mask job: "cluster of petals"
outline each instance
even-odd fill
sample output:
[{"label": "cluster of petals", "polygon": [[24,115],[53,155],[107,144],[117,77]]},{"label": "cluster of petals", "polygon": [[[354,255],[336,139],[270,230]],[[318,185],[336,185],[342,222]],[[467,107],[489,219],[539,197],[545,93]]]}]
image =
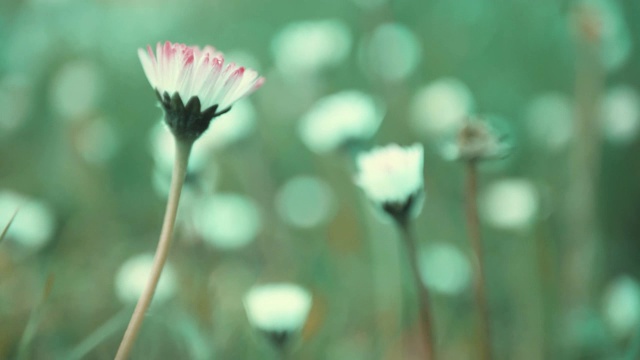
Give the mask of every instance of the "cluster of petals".
[{"label": "cluster of petals", "polygon": [[256,71],[231,63],[226,64],[223,54],[210,46],[205,46],[202,50],[197,46],[188,46],[184,44],[166,42],[165,44],[157,43],[155,56],[150,45],[146,50],[139,48],[138,53],[147,78],[151,85],[161,96],[167,93],[170,97],[177,93],[185,104],[191,97],[198,97],[203,110],[215,105],[221,110],[230,107],[233,103],[255,91],[263,84],[264,80]]},{"label": "cluster of petals", "polygon": [[392,203],[405,203],[412,197],[423,190],[423,164],[424,150],[422,144],[416,144],[404,148],[396,144],[391,144],[384,147],[378,147],[359,155],[357,159],[358,174],[355,180],[370,200],[381,205]]},{"label": "cluster of petals", "polygon": [[300,123],[299,132],[302,140],[308,148],[317,153],[326,153],[337,150],[354,142],[361,142],[371,137],[378,129],[384,116],[384,108],[370,96],[361,92],[353,90],[346,90],[321,98],[303,117]]}]

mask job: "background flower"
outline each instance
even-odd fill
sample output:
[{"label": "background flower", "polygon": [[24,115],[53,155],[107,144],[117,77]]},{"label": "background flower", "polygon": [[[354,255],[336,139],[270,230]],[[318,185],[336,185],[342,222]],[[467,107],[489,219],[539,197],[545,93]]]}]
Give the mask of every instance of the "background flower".
[{"label": "background flower", "polygon": [[[423,190],[423,165],[424,151],[422,145],[417,144],[404,148],[394,144],[383,147],[379,147],[359,155],[357,159],[358,174],[355,181],[357,185],[361,187],[369,199],[381,208],[387,204],[405,204],[410,201],[413,196],[417,197]],[[421,199],[412,204],[409,212],[415,216],[421,207]]]},{"label": "background flower", "polygon": [[378,128],[384,114],[380,106],[369,96],[361,92],[349,90],[337,93],[320,99],[301,119],[299,130],[300,135],[304,143],[314,152],[323,153],[335,150],[347,145],[364,141],[370,138]]},{"label": "background flower", "polygon": [[255,328],[265,332],[280,332],[291,333],[301,329],[305,322],[311,306],[311,295],[304,289],[294,284],[284,283],[274,283],[257,286],[251,289],[246,295],[244,299],[244,303],[249,321]]}]

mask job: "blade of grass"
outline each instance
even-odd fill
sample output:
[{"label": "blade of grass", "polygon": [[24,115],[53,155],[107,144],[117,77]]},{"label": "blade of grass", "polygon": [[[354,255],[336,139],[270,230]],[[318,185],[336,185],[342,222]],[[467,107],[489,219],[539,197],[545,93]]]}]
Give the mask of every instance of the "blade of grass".
[{"label": "blade of grass", "polygon": [[16,357],[19,360],[30,358],[29,347],[39,325],[42,317],[44,306],[52,291],[54,280],[54,275],[50,274],[45,282],[41,298],[35,305],[28,320],[27,324],[20,340]]},{"label": "blade of grass", "polygon": [[111,318],[88,336],[69,353],[66,359],[71,360],[78,360],[82,359],[105,340],[125,327],[129,318],[130,309],[125,309]]},{"label": "blade of grass", "polygon": [[15,218],[18,213],[20,208],[16,208],[16,209],[6,225],[5,226],[3,230],[0,234],[0,244],[3,241],[11,225],[15,219]]}]

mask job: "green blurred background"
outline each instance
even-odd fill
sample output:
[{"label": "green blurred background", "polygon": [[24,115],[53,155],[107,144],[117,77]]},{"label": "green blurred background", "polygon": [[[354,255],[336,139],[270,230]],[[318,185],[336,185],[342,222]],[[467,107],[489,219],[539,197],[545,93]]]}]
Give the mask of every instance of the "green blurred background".
[{"label": "green blurred background", "polygon": [[257,69],[267,78],[265,86],[227,115],[244,126],[216,134],[213,126],[188,179],[170,258],[172,278],[147,318],[133,356],[139,359],[271,359],[276,353],[249,327],[241,298],[254,283],[293,281],[313,292],[314,305],[295,353],[299,359],[403,359],[419,348],[415,295],[397,230],[378,219],[355,185],[348,153],[316,154],[308,149],[298,135],[299,120],[324,96],[352,89],[371,95],[384,110],[384,120],[369,144],[424,143],[427,202],[415,225],[420,237],[425,281],[432,290],[438,353],[441,359],[474,359],[476,316],[470,284],[472,259],[464,224],[462,164],[446,160],[442,152],[466,113],[480,114],[504,132],[515,148],[510,158],[481,165],[480,209],[484,235],[495,359],[639,359],[640,289],[640,242],[639,141],[640,115],[637,1],[350,0],[302,1],[2,0],[0,7],[0,225],[8,222],[19,203],[22,207],[0,250],[0,358],[67,359],[108,359],[114,356],[133,305],[126,297],[139,279],[124,262],[155,249],[166,198],[168,144],[159,127],[161,112],[136,56],[137,48],[165,40],[217,47],[232,59]]}]

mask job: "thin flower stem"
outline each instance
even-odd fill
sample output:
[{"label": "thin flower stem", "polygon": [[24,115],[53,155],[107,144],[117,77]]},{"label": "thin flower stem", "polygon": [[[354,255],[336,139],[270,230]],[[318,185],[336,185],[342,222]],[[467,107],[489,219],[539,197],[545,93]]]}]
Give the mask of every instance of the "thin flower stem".
[{"label": "thin flower stem", "polygon": [[175,141],[175,160],[168,201],[161,233],[155,255],[150,277],[143,293],[138,301],[115,358],[115,360],[125,360],[128,358],[140,329],[146,312],[151,302],[165,263],[167,258],[171,242],[180,197],[187,171],[188,160],[193,143],[192,141],[182,141],[176,138]]},{"label": "thin flower stem", "polygon": [[428,290],[422,282],[418,262],[418,251],[417,240],[410,224],[406,221],[399,221],[398,223],[405,241],[411,272],[411,276],[416,290],[418,294],[419,311],[422,334],[423,335],[426,359],[431,360],[436,360],[435,353],[433,333],[432,334],[433,318],[430,309],[430,298]]},{"label": "thin flower stem", "polygon": [[486,292],[486,282],[480,225],[479,221],[477,201],[478,186],[477,173],[477,163],[473,160],[466,162],[466,188],[465,192],[466,204],[467,228],[469,238],[476,260],[474,263],[476,268],[475,274],[474,291],[475,298],[480,316],[480,359],[484,360],[488,360],[492,359],[490,324],[489,315],[489,310]]},{"label": "thin flower stem", "polygon": [[[378,357],[382,357],[386,354],[392,357],[399,357],[401,349],[396,349],[392,342],[401,328],[403,305],[401,299],[388,299],[384,294],[401,290],[401,286],[396,280],[401,274],[400,270],[401,260],[398,256],[389,256],[397,251],[397,247],[390,245],[378,236],[366,211],[369,204],[364,204],[356,192],[350,190],[347,195],[351,197],[345,203],[355,204],[355,211],[359,224],[362,239],[369,239],[363,244],[366,248],[367,256],[371,271],[371,303],[373,312],[371,330],[373,344],[371,353]],[[363,145],[356,142],[350,142],[343,149],[345,163],[352,177],[359,172],[358,165],[358,155],[364,150]],[[389,313],[389,308],[394,308],[393,313]]]},{"label": "thin flower stem", "polygon": [[42,320],[45,306],[48,299],[51,294],[54,282],[54,274],[49,274],[45,282],[40,299],[34,306],[22,335],[18,344],[17,354],[15,358],[19,360],[31,358],[31,350],[30,345]]}]

